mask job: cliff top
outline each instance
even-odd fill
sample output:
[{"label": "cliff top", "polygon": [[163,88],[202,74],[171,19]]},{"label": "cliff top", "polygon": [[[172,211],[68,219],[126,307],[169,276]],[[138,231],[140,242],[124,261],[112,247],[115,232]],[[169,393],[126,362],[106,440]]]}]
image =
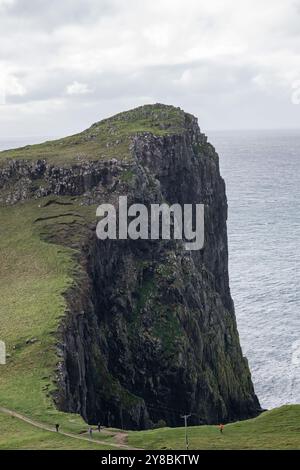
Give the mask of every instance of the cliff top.
[{"label": "cliff top", "polygon": [[177,134],[182,134],[186,129],[188,124],[196,119],[191,115],[176,107],[162,104],[155,104],[153,105],[146,105],[124,112],[118,114],[109,118],[99,121],[83,132],[64,138],[35,145],[30,145],[20,148],[0,152],[0,160],[13,159],[22,159],[31,160],[44,159],[57,164],[69,163],[74,161],[106,159],[116,158],[124,160],[130,158],[130,144],[132,136],[145,132],[149,132],[157,136]]}]

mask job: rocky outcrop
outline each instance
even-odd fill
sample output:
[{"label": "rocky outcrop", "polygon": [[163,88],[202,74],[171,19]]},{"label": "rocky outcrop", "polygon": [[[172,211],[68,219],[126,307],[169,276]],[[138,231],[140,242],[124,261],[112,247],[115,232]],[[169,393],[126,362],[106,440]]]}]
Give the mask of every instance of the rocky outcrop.
[{"label": "rocky outcrop", "polygon": [[[116,204],[118,195],[127,195],[130,201],[148,204],[156,202],[205,204],[205,246],[201,251],[187,252],[180,241],[112,240],[101,241],[96,238],[94,224],[81,227],[80,250],[77,260],[81,267],[80,275],[67,294],[68,311],[58,334],[58,347],[59,365],[56,374],[57,390],[54,397],[58,407],[64,411],[79,412],[89,422],[100,422],[106,425],[136,429],[151,427],[161,420],[172,426],[182,425],[181,413],[192,413],[191,424],[216,423],[255,416],[259,411],[259,403],[255,395],[247,362],[241,351],[229,285],[226,220],[227,206],[224,183],[219,172],[218,155],[199,129],[196,118],[172,107],[181,119],[181,131],[156,133],[143,130],[131,135],[128,160],[90,161],[59,167],[44,160],[34,162],[24,161],[10,161],[0,171],[1,201],[7,204],[52,194],[59,198],[66,195],[76,197],[80,204],[87,205],[108,202]],[[160,105],[141,109],[142,116],[152,122],[160,119],[165,107]],[[66,231],[63,240],[54,235],[55,242],[70,245],[72,226],[69,237]],[[126,119],[126,112],[119,120]]]}]

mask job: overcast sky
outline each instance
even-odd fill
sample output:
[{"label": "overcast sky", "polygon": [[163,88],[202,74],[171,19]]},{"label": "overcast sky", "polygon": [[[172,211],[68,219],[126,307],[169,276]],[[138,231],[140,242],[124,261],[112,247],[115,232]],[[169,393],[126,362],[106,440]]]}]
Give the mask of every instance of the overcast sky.
[{"label": "overcast sky", "polygon": [[0,0],[0,139],[18,136],[61,136],[84,129],[94,122],[120,111],[146,103],[161,102],[178,106],[198,116],[202,130],[248,128],[300,128],[300,45],[300,0]]}]

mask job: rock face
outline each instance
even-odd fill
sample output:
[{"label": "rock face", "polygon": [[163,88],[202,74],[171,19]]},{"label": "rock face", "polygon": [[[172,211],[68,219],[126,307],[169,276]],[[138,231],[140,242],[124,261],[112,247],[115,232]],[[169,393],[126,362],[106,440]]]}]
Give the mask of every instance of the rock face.
[{"label": "rock face", "polygon": [[[247,362],[241,351],[229,286],[226,220],[227,206],[224,183],[219,172],[218,155],[199,129],[196,118],[176,108],[155,104],[124,113],[111,120],[112,134],[117,125],[132,124],[137,116],[143,119],[144,129],[130,134],[127,160],[118,158],[117,147],[115,158],[96,160],[86,157],[84,161],[60,166],[46,159],[7,161],[0,170],[0,184],[3,203],[10,204],[51,194],[63,199],[65,195],[75,196],[82,204],[117,203],[118,195],[127,195],[130,202],[151,203],[205,203],[205,247],[199,251],[187,252],[180,241],[111,240],[99,241],[95,234],[95,224],[81,228],[79,261],[81,273],[72,289],[67,293],[68,311],[58,333],[58,347],[59,364],[56,374],[57,389],[54,398],[60,410],[80,413],[88,422],[134,429],[148,428],[163,420],[170,426],[182,425],[182,413],[192,413],[191,424],[216,423],[252,417],[259,413],[260,407],[254,391]],[[167,118],[170,113],[181,123],[177,130],[171,129]],[[70,245],[71,236],[65,235],[64,239],[55,242]],[[149,125],[162,130],[157,132],[148,131]],[[97,134],[97,125],[91,128]]]}]

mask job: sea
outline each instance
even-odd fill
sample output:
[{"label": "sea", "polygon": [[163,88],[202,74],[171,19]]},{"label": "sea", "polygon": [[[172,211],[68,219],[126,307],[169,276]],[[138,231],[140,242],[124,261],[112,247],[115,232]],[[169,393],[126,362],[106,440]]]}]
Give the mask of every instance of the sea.
[{"label": "sea", "polygon": [[300,403],[300,205],[300,131],[280,131],[257,131],[213,132],[209,133],[209,139],[219,153],[221,173],[225,180],[228,202],[228,212],[229,267],[231,292],[234,300],[240,338],[244,354],[248,359],[256,392],[262,406],[267,409],[290,403]]},{"label": "sea", "polygon": [[[215,131],[207,132],[209,141],[213,144],[219,154],[221,174],[225,180],[228,202],[228,227],[230,283],[232,296],[234,300],[240,339],[244,355],[248,358],[255,390],[262,407],[268,409],[289,403],[300,403],[300,217],[300,130],[252,131]],[[49,137],[0,139],[0,150],[49,140]]]}]

